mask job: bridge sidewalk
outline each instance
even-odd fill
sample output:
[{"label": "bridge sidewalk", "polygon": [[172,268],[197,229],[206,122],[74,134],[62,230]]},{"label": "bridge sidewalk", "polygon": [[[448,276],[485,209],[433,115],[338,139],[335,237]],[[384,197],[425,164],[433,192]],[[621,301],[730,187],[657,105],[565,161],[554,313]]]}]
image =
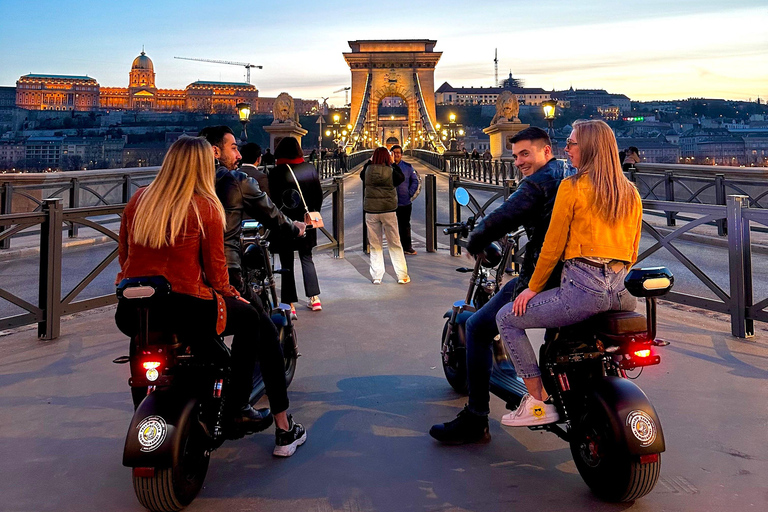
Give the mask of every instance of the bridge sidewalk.
[{"label": "bridge sidewalk", "polygon": [[[272,434],[264,433],[226,444],[214,454],[205,489],[188,510],[229,511],[237,509],[316,511],[461,510],[485,511],[518,510],[616,510],[594,499],[576,474],[567,445],[552,435],[500,427],[504,404],[494,397],[491,406],[492,444],[449,448],[437,445],[426,434],[431,423],[452,419],[466,400],[453,392],[443,378],[438,349],[444,311],[464,293],[467,276],[453,270],[464,263],[441,250],[407,259],[413,283],[399,286],[390,271],[380,286],[370,284],[366,255],[350,250],[342,261],[321,253],[315,257],[322,290],[323,312],[311,312],[301,304],[297,326],[302,356],[290,392],[292,413],[308,427],[310,441],[289,460],[271,459]],[[62,337],[54,342],[37,341],[34,328],[0,333],[0,493],[5,511],[97,511],[140,510],[133,495],[129,471],[120,464],[125,433],[131,415],[126,366],[112,365],[111,359],[127,353],[126,339],[114,328],[112,307],[72,316],[62,324]],[[768,360],[767,334],[762,325],[754,342],[731,338],[726,318],[662,304],[659,310],[659,334],[673,343],[661,351],[662,365],[647,368],[638,383],[649,394],[663,421],[667,445],[660,484],[641,504],[649,510],[720,510],[766,504],[768,453],[765,442]]]}]

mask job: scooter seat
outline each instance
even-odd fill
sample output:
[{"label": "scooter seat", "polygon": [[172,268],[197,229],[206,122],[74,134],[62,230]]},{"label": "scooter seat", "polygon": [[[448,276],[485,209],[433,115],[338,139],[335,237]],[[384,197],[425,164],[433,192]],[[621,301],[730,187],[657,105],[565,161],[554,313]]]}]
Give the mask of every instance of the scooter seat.
[{"label": "scooter seat", "polygon": [[619,335],[639,333],[647,330],[646,316],[635,312],[621,311],[610,311],[596,315],[590,319],[594,328],[598,332],[613,335]]}]

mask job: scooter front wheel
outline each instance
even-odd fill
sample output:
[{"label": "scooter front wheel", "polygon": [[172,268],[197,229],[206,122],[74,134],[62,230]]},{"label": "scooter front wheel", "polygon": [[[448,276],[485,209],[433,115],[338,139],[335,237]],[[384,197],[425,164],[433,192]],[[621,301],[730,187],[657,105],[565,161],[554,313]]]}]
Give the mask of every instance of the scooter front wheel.
[{"label": "scooter front wheel", "polygon": [[[448,382],[457,393],[464,394],[468,393],[466,358],[466,349],[463,343],[463,337],[459,336],[460,332],[452,332],[450,319],[445,322],[441,340],[441,359],[444,373]],[[455,325],[454,329],[463,329],[463,326]]]},{"label": "scooter front wheel", "polygon": [[621,446],[612,429],[608,418],[600,406],[591,402],[579,422],[575,424],[570,442],[571,452],[580,475],[594,493],[603,500],[614,502],[626,502],[635,500],[649,493],[657,482],[660,474],[661,454],[657,454],[646,461],[641,461],[640,457],[629,453],[625,446]]},{"label": "scooter front wheel", "polygon": [[297,335],[295,326],[283,326],[279,328],[279,338],[284,357],[284,365],[285,371],[286,387],[289,387],[295,375],[298,355],[294,347],[298,346],[297,341]]}]

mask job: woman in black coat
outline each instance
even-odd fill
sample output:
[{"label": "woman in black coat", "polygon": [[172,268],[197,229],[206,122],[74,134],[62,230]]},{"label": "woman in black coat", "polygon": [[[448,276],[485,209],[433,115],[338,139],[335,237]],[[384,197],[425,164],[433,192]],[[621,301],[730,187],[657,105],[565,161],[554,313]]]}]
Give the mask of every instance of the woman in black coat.
[{"label": "woman in black coat", "polygon": [[[275,149],[276,167],[269,172],[269,184],[272,200],[285,215],[294,220],[303,220],[306,211],[303,203],[299,200],[297,206],[290,208],[284,204],[291,190],[297,190],[296,182],[290,171],[292,170],[300,186],[309,211],[320,211],[322,204],[322,189],[316,168],[310,163],[304,162],[303,152],[297,139],[290,137],[284,137]],[[288,270],[281,278],[281,302],[290,304],[295,318],[295,308],[293,303],[298,302],[294,272],[294,252],[298,251],[301,264],[305,293],[308,298],[308,307],[314,311],[323,309],[319,298],[320,290],[314,263],[312,257],[312,250],[317,244],[317,229],[307,229],[305,236],[291,241],[272,240],[273,247],[277,246],[282,268]]]}]

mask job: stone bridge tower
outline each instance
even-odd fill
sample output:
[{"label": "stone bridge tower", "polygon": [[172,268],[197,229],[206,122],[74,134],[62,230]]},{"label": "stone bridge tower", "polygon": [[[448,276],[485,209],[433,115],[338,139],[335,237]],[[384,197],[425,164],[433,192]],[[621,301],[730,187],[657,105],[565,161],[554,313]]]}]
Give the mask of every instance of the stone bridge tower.
[{"label": "stone bridge tower", "polygon": [[[431,141],[431,148],[441,152],[444,148],[434,127],[436,120],[434,92],[434,69],[443,52],[434,52],[436,40],[415,39],[411,40],[358,40],[349,42],[351,50],[343,55],[352,73],[350,122],[353,126],[352,135],[348,149],[368,147],[385,143],[381,138],[383,131],[378,115],[379,105],[384,98],[399,97],[407,107],[407,128],[401,131],[406,139],[410,138],[413,147],[421,144],[417,142],[423,134],[426,141]],[[364,141],[367,133],[372,140]]]}]

